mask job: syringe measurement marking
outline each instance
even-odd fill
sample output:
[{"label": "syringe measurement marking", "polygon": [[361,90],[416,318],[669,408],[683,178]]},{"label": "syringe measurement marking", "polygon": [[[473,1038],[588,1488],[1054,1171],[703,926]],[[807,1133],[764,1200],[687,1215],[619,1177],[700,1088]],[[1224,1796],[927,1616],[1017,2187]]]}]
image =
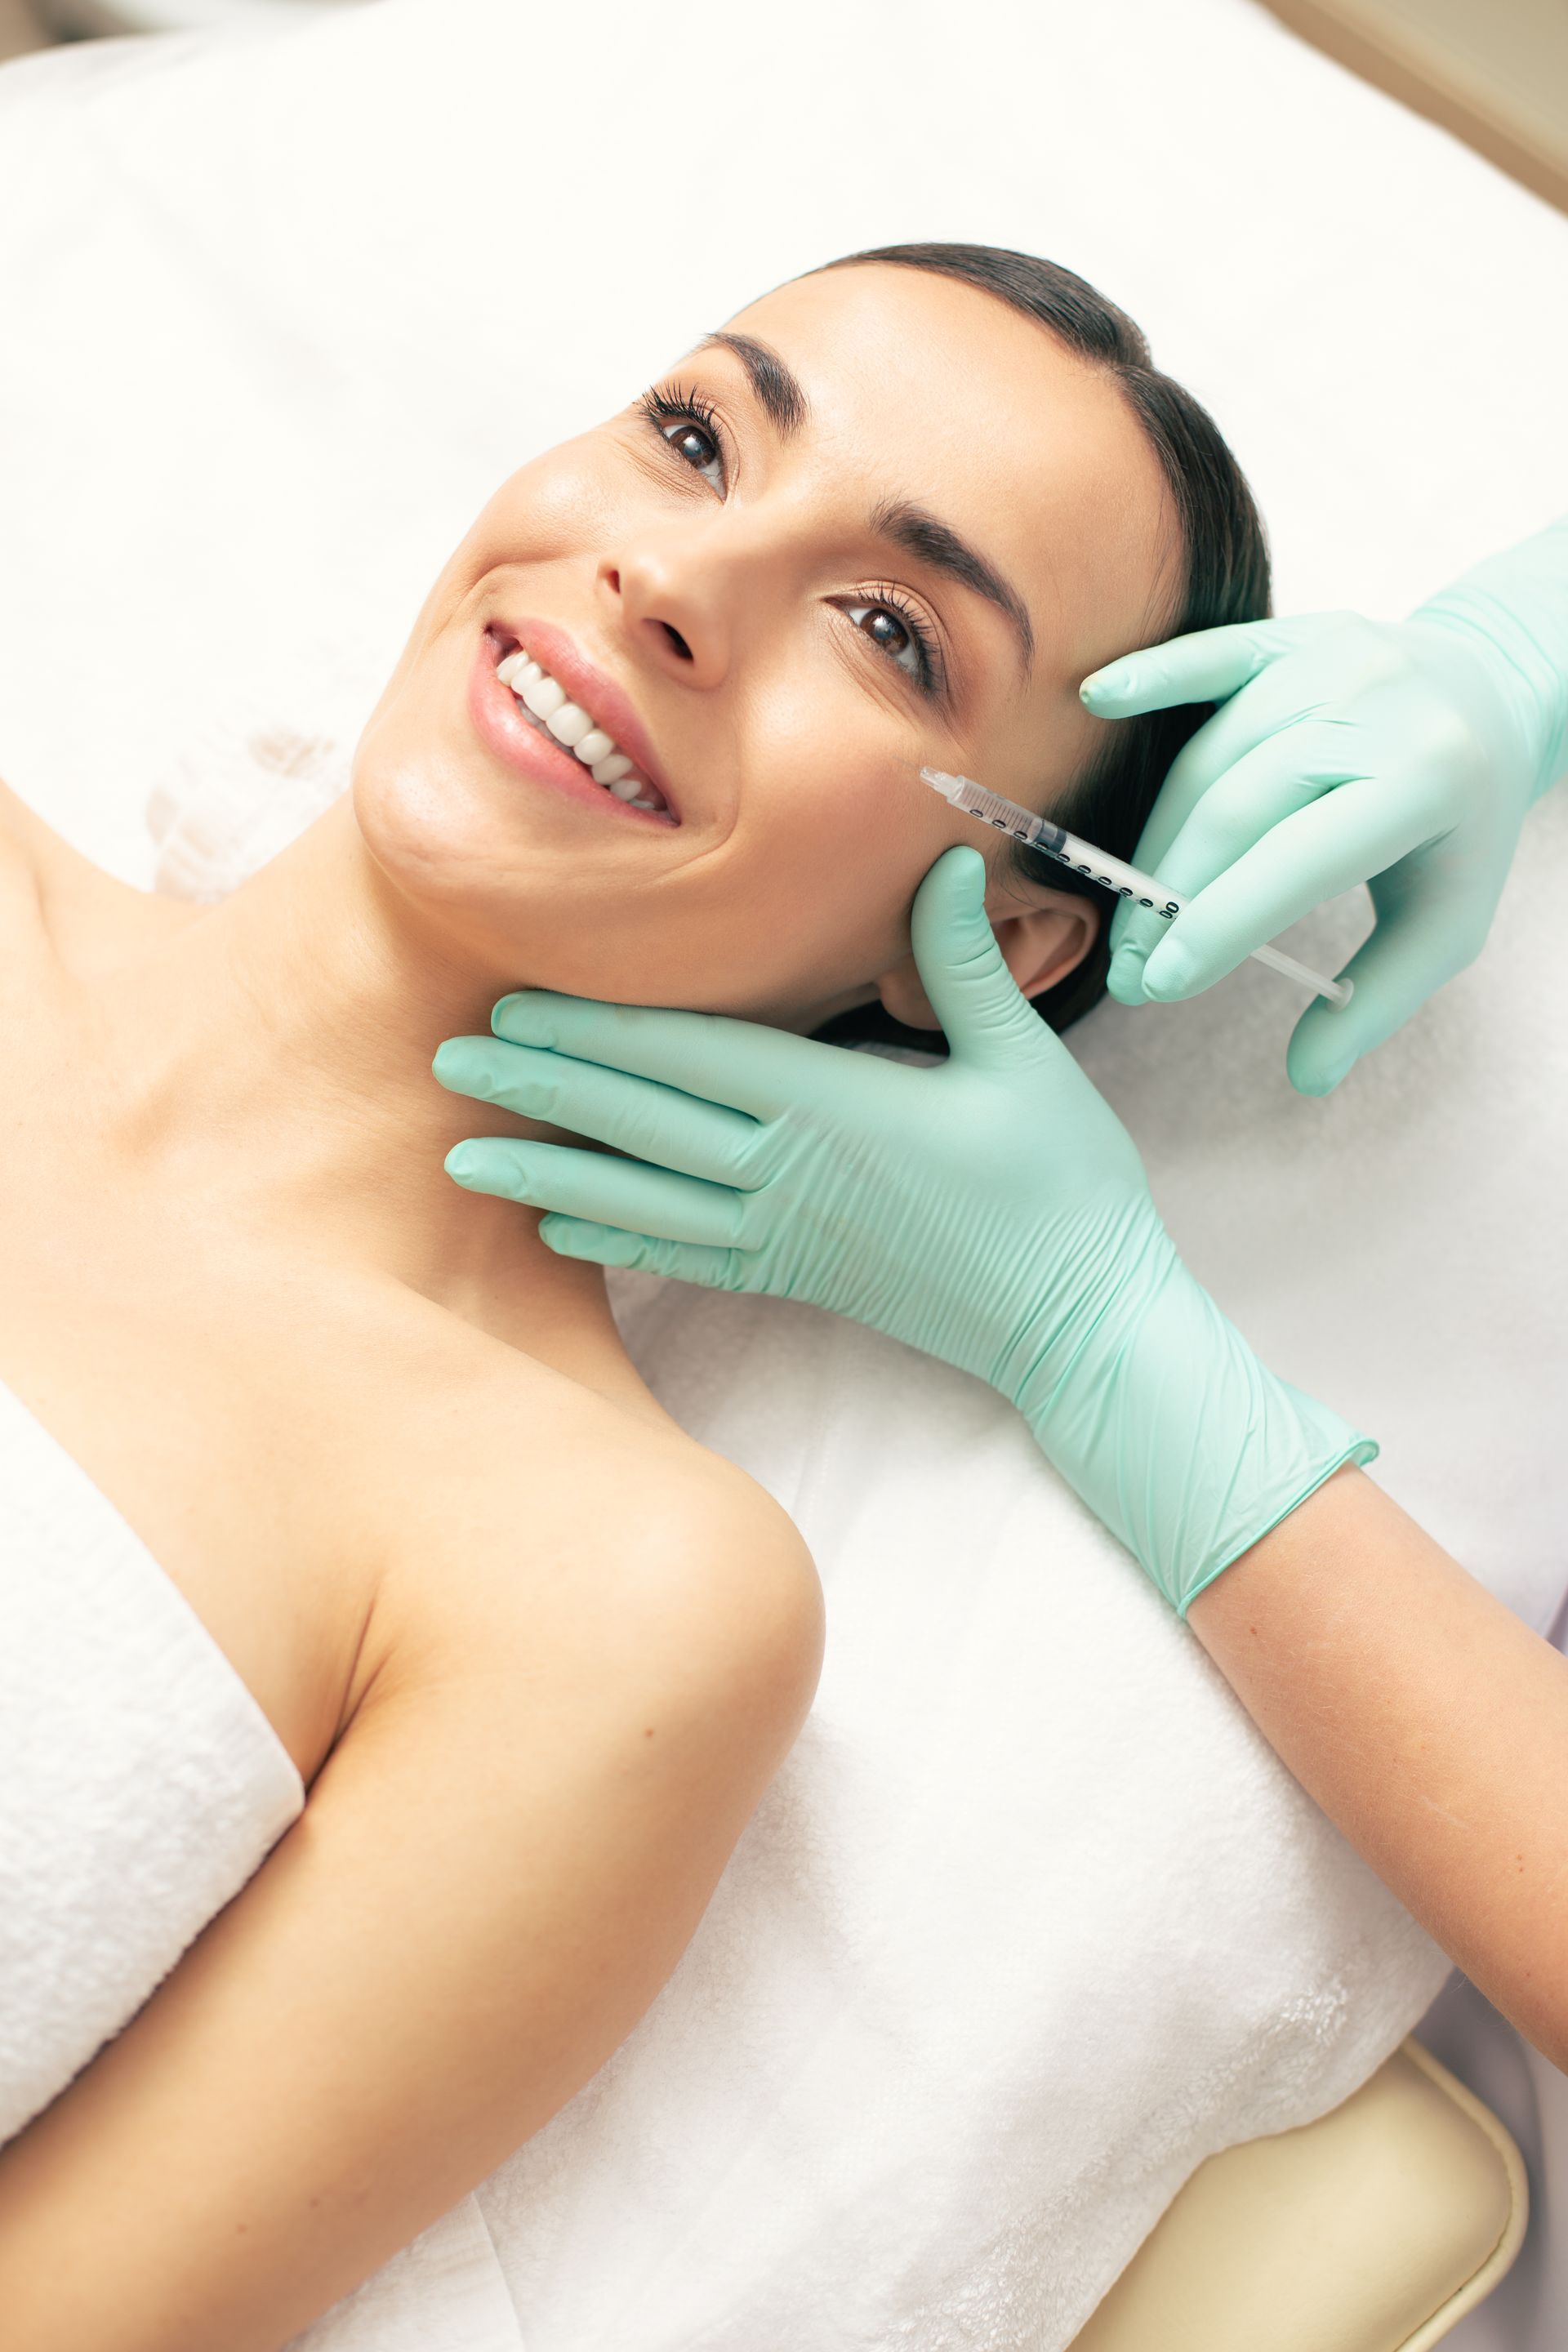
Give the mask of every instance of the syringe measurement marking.
[{"label": "syringe measurement marking", "polygon": [[[1183,895],[1170,891],[1163,903],[1142,887],[1150,880],[1135,867],[1096,849],[1058,824],[987,791],[969,779],[922,766],[921,778],[950,803],[984,824],[1007,833],[1026,847],[1036,848],[1102,887],[1172,922],[1190,903]],[[1268,942],[1251,950],[1251,957],[1342,1009],[1352,1000],[1354,983],[1346,976],[1332,980],[1313,971]],[[1081,854],[1086,851],[1100,864],[1087,862]]]},{"label": "syringe measurement marking", "polygon": [[1146,897],[1140,897],[1126,885],[1118,883],[1108,875],[1098,873],[1086,865],[1075,863],[1068,854],[1020,827],[996,818],[983,818],[994,828],[1006,832],[1026,847],[1039,851],[1122,898],[1134,898],[1140,906],[1156,913],[1163,919],[1172,921],[1181,910],[1178,905],[1170,902],[1162,906]]}]

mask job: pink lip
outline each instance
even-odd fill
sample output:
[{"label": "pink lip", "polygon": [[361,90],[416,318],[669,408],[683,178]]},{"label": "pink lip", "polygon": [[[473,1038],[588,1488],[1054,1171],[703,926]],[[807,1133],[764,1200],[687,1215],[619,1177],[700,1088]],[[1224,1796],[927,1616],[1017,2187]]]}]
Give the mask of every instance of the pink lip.
[{"label": "pink lip", "polygon": [[[469,714],[481,739],[510,766],[531,778],[642,822],[668,827],[680,824],[679,812],[647,742],[640,719],[621,688],[592,665],[562,630],[544,621],[531,617],[492,622],[480,641],[468,691]],[[515,645],[522,645],[560,683],[573,700],[579,701],[664,796],[668,811],[641,810],[621,801],[595,782],[569,750],[554,742],[524,716],[510,690],[495,677],[497,664]]]}]

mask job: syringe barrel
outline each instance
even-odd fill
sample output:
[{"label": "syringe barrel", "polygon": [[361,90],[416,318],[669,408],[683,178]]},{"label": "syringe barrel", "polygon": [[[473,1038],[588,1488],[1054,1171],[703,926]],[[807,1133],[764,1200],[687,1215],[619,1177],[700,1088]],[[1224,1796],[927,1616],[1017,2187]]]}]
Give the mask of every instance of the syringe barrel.
[{"label": "syringe barrel", "polygon": [[[921,778],[952,805],[1034,848],[1119,896],[1171,921],[1189,905],[1186,897],[1074,835],[1058,824],[990,792],[971,779],[928,768],[921,769]],[[1350,981],[1327,979],[1267,944],[1252,951],[1255,960],[1315,991],[1340,1007],[1349,1003],[1354,986]]]},{"label": "syringe barrel", "polygon": [[1062,864],[1168,921],[1173,920],[1187,903],[1186,899],[1163,884],[1055,825],[1042,826],[1043,832],[1057,838],[1041,840],[1037,845]]}]

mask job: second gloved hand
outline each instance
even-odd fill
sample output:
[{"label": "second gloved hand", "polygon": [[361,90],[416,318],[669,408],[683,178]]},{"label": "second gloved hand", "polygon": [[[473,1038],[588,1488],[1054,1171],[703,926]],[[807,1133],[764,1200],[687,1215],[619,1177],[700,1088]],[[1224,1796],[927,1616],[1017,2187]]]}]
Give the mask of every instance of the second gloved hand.
[{"label": "second gloved hand", "polygon": [[636,1154],[631,1160],[556,1145],[485,1138],[457,1146],[446,1165],[459,1184],[545,1208],[540,1232],[557,1253],[724,1288],[802,1299],[847,1316],[984,1379],[1021,1410],[1047,1455],[1179,1610],[1342,1463],[1376,1452],[1337,1417],[1270,1376],[1183,1265],[1155,1209],[1136,1149],[1120,1121],[1012,982],[984,911],[984,860],[962,847],[938,860],[916,897],[910,928],[921,979],[951,1045],[947,1063],[926,1070],[719,1016],[619,1006],[533,991],[500,1000],[490,1037],[447,1040],[435,1059],[442,1085]]}]

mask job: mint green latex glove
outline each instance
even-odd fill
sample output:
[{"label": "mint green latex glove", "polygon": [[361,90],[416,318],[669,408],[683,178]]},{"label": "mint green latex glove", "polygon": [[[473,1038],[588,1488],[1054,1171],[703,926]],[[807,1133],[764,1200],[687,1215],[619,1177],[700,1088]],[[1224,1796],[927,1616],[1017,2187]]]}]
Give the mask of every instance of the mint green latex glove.
[{"label": "mint green latex glove", "polygon": [[1113,924],[1110,991],[1126,1004],[1197,994],[1315,906],[1363,881],[1370,884],[1377,928],[1347,967],[1356,992],[1342,1011],[1317,997],[1299,1020],[1288,1051],[1288,1074],[1300,1092],[1324,1095],[1481,950],[1530,806],[1568,766],[1568,520],[1476,567],[1400,624],[1382,625],[1347,612],[1226,626],[1174,639],[1109,664],[1082,683],[1081,698],[1096,715],[1115,719],[1184,702],[1220,700],[1221,707],[1176,757],[1132,860],[1192,900],[1173,927],[1123,904]]},{"label": "mint green latex glove", "polygon": [[952,1051],[944,1066],[922,1069],[719,1016],[625,1007],[531,990],[496,1005],[491,1037],[447,1040],[434,1060],[443,1086],[615,1146],[631,1160],[560,1145],[484,1138],[458,1145],[445,1164],[460,1185],[546,1208],[540,1233],[557,1253],[718,1287],[805,1300],[857,1319],[984,1380],[1021,1410],[1046,1454],[1184,1616],[1194,1596],[1341,1465],[1377,1451],[1337,1416],[1271,1376],[1184,1266],[1156,1212],[1136,1148],[1110,1108],[1012,982],[984,910],[984,863],[966,846],[939,858],[916,894],[911,920],[914,956]]}]

